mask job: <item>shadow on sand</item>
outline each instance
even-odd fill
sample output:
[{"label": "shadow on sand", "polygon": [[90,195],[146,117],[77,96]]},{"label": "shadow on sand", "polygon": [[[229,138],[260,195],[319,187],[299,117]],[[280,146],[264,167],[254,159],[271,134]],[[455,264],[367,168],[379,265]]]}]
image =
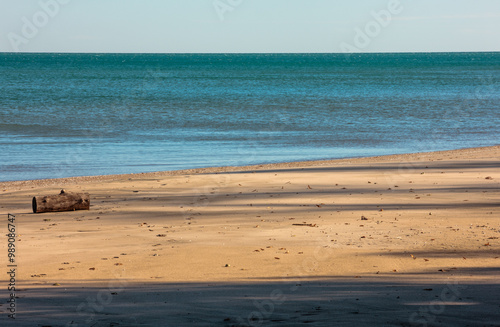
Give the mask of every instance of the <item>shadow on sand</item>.
[{"label": "shadow on sand", "polygon": [[[211,326],[436,326],[500,326],[499,283],[460,283],[451,275],[437,277],[417,275],[397,276],[399,282],[393,281],[394,276],[382,275],[375,277],[325,277],[313,280],[302,277],[292,277],[234,283],[138,283],[119,279],[97,283],[94,279],[87,284],[51,286],[22,290],[18,292],[16,321],[7,319],[7,304],[0,307],[2,314],[0,321],[3,326]],[[498,269],[477,268],[469,272],[478,275],[498,274]]]}]

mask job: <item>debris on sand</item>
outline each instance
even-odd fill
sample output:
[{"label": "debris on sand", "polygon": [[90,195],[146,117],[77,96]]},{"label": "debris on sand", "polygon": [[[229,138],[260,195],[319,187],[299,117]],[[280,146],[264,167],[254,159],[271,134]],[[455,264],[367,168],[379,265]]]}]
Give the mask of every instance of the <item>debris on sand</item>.
[{"label": "debris on sand", "polygon": [[317,225],[316,224],[300,223],[295,223],[297,224],[293,224],[293,226],[300,226],[313,227],[317,227]]}]

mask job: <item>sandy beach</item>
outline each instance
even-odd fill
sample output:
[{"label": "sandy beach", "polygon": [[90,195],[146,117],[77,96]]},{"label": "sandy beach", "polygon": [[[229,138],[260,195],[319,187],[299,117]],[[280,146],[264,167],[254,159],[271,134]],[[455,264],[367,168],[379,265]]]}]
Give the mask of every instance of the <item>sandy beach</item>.
[{"label": "sandy beach", "polygon": [[[0,214],[6,235],[8,213],[15,215],[16,239],[16,320],[8,319],[8,274],[1,278],[0,325],[5,326],[272,326],[495,326],[500,326],[500,146],[449,151],[351,159],[167,172],[0,183]],[[31,197],[58,194],[61,189],[73,192],[88,192],[91,197],[90,211],[32,214]],[[7,272],[7,236],[0,243]]]}]

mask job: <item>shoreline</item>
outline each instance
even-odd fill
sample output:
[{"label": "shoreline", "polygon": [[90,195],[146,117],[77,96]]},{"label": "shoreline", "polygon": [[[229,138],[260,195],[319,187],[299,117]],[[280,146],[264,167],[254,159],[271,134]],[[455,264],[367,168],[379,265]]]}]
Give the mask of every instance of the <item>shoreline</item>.
[{"label": "shoreline", "polygon": [[[327,326],[334,322],[344,326],[403,326],[439,322],[440,326],[493,325],[500,320],[498,305],[500,258],[500,170],[500,146],[375,157],[125,175],[114,175],[11,183],[8,187],[2,182],[0,212],[7,228],[8,218],[14,215],[15,243],[17,287],[15,297],[21,310],[16,318],[16,326],[50,325],[147,326],[169,325],[178,326],[208,325],[213,326],[271,326],[294,325]],[[88,193],[91,199],[90,210],[33,214],[31,208],[32,196],[57,194],[63,186],[67,191]],[[8,307],[0,307],[0,325],[7,316]],[[8,254],[9,244],[0,241],[0,250]]]},{"label": "shoreline", "polygon": [[229,166],[213,167],[151,172],[86,176],[82,176],[28,180],[10,181],[0,182],[0,189],[29,186],[33,186],[37,187],[55,185],[53,184],[65,185],[69,183],[82,183],[105,181],[127,178],[137,179],[138,178],[158,178],[170,176],[210,174],[214,174],[235,172],[258,171],[272,169],[297,168],[304,168],[314,166],[325,166],[335,164],[367,163],[381,161],[402,161],[423,160],[432,155],[456,155],[461,156],[475,154],[489,150],[500,150],[500,145],[493,146],[466,148],[451,150],[397,154],[362,157],[358,157],[304,161],[299,161],[237,166]]}]

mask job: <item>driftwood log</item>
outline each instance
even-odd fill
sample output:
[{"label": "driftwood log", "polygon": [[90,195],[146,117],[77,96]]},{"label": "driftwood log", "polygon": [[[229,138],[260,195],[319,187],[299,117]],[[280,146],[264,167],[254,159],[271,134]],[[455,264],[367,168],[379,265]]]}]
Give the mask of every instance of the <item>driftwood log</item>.
[{"label": "driftwood log", "polygon": [[90,204],[90,197],[88,193],[75,193],[65,192],[63,189],[60,194],[51,196],[33,197],[32,204],[33,213],[54,212],[70,211],[81,210],[89,210]]}]

